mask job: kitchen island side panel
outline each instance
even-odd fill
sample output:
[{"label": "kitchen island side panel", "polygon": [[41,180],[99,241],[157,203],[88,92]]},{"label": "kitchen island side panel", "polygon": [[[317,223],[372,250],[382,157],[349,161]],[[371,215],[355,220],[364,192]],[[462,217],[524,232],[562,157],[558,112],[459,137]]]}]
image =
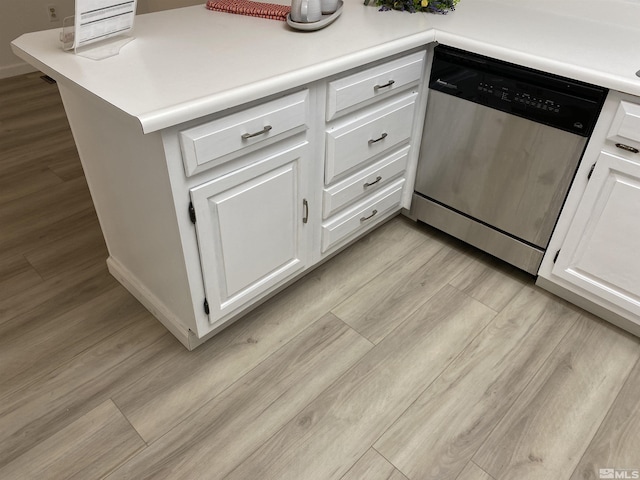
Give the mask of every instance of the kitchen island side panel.
[{"label": "kitchen island side panel", "polygon": [[[196,328],[192,287],[203,292],[201,277],[189,282],[163,144],[160,132],[144,135],[136,119],[107,107],[102,100],[74,87],[58,83],[60,91],[110,256],[108,264],[112,273],[117,269],[116,278],[149,309],[186,345]],[[195,302],[201,305],[204,293]]]}]

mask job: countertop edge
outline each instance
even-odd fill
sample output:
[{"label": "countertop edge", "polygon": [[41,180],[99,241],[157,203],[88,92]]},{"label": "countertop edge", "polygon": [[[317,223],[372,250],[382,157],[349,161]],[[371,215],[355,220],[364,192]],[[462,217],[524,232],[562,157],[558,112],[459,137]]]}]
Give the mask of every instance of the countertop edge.
[{"label": "countertop edge", "polygon": [[[509,47],[467,34],[451,31],[452,23],[433,26],[385,41],[381,41],[369,47],[296,69],[295,65],[289,64],[288,71],[278,72],[274,76],[258,79],[223,90],[207,92],[197,98],[161,106],[145,111],[136,110],[134,106],[104,98],[100,93],[82,85],[82,69],[70,73],[50,66],[30,53],[28,42],[22,39],[30,33],[19,37],[11,43],[11,48],[16,55],[51,77],[109,104],[113,108],[136,120],[144,134],[154,132],[288,90],[293,89],[372,62],[435,42],[449,45],[491,57],[600,86],[640,97],[640,78],[635,77],[635,71],[611,73],[597,67],[585,66],[553,58],[553,52],[532,53],[518,50],[517,46]],[[74,73],[79,79],[74,80]]]},{"label": "countertop edge", "polygon": [[436,29],[430,29],[425,31],[382,44],[356,53],[346,55],[333,60],[321,63],[233,89],[217,93],[213,95],[148,113],[135,115],[140,121],[144,134],[150,133],[207,115],[227,109],[293,88],[314,82],[338,73],[400,53],[429,44],[435,41]]}]

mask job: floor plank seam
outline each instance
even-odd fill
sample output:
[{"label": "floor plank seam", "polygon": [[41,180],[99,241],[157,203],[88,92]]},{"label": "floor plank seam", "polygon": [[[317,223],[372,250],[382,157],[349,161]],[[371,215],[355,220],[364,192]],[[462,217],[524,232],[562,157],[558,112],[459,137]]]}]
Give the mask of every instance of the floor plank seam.
[{"label": "floor plank seam", "polygon": [[[113,397],[109,397],[110,402],[111,401],[122,416],[127,422],[140,439],[145,445],[145,448],[149,446],[149,442],[148,442],[142,437],[138,431],[134,426],[129,420],[122,410],[117,404],[114,400]],[[134,453],[137,454],[138,452]],[[145,449],[140,450],[141,451]]]},{"label": "floor plank seam", "polygon": [[[496,478],[489,472],[483,466],[476,462],[475,458],[486,442],[491,437],[493,433],[514,406],[517,405],[520,399],[525,393],[530,384],[535,380],[540,372],[546,365],[549,360],[571,332],[571,328],[576,324],[580,317],[576,317],[563,335],[559,339],[554,347],[550,350],[548,355],[532,375],[530,379],[524,384],[519,393],[515,396],[513,401],[505,408],[502,416],[496,420],[491,428],[489,428],[484,441],[478,444],[479,445],[470,457],[471,461],[479,468],[492,478]],[[536,322],[536,324],[539,320],[539,316]]]},{"label": "floor plank seam", "polygon": [[375,347],[377,345],[373,341],[364,335],[355,328],[348,323],[343,319],[341,318],[336,314],[331,311],[327,312],[327,314],[331,314],[333,316],[343,324],[347,328],[355,333],[361,338],[365,340],[373,346],[371,347]]},{"label": "floor plank seam", "polygon": [[[387,267],[379,273],[375,275],[352,291],[349,296],[345,297],[329,308],[329,312],[335,315],[332,311],[345,302],[352,296],[363,289],[375,280],[383,275],[397,263],[401,263],[406,258],[413,254],[413,252],[408,252]],[[414,248],[417,248],[428,241],[430,240],[427,238],[417,246]],[[427,261],[425,264],[429,262]]]},{"label": "floor plank seam", "polygon": [[[640,349],[638,353],[638,358],[632,367],[630,368],[629,372],[622,383],[611,404],[607,410],[601,421],[583,452],[582,453],[578,461],[569,478],[573,478],[582,464],[582,462],[591,445],[604,425],[605,421],[612,411],[623,389],[624,389],[632,374],[634,369],[640,364]],[[601,465],[602,468],[610,467],[612,465]]]},{"label": "floor plank seam", "polygon": [[[340,480],[345,480],[343,479],[348,478],[348,476],[358,462],[360,462],[366,454],[368,450],[368,449],[364,451],[364,452],[350,467],[340,478]],[[369,447],[372,448],[374,447]]]},{"label": "floor plank seam", "polygon": [[[314,325],[330,312],[327,312],[319,317],[286,342],[272,352],[244,374],[215,395],[209,399],[188,415],[152,441],[144,441],[149,446],[155,444],[163,438],[170,434],[170,432],[197,415],[199,411],[205,408],[212,402],[216,401],[229,390],[241,384],[253,371],[257,369],[265,362],[281,350],[304,334],[308,330],[312,329]],[[361,358],[357,358],[347,369],[324,389],[311,399],[288,419],[269,437],[262,443],[266,443],[299,414],[311,403],[354,367]],[[244,456],[243,460],[249,457],[263,445],[261,444]],[[268,405],[265,410],[271,405],[279,400],[287,392],[283,392]],[[350,327],[345,324],[348,328],[369,343],[371,343]],[[123,416],[131,423],[128,418],[123,412]],[[115,400],[113,400],[115,405],[120,409]],[[376,347],[372,343],[372,348]],[[340,323],[344,324],[339,318]],[[238,465],[242,464],[241,460]],[[234,468],[229,474],[236,469]],[[122,390],[126,390],[125,386]]]},{"label": "floor plank seam", "polygon": [[408,474],[407,474],[403,471],[388,458],[384,455],[377,449],[372,444],[370,448],[374,450],[378,455],[386,460],[389,464],[393,466],[393,468],[403,475],[407,480],[414,480],[410,478]]},{"label": "floor plank seam", "polygon": [[[0,322],[0,327],[5,324],[21,316],[27,316],[47,302],[52,300],[65,293],[63,290],[50,297],[46,297],[40,302],[31,303],[28,309],[19,312],[9,316],[2,322]],[[68,278],[69,272],[62,272],[61,274],[44,280],[38,285],[42,285],[48,282],[54,284],[67,282]],[[73,304],[68,306],[68,308],[56,310],[56,315],[57,317],[68,313],[79,306],[77,305]],[[85,279],[87,281],[97,277],[101,274],[107,274],[106,263],[103,267],[102,272],[94,272],[95,274]],[[113,288],[116,288],[120,285],[113,279]],[[85,265],[85,269],[90,269],[91,265]],[[89,297],[84,303],[91,300]]]},{"label": "floor plank seam", "polygon": [[[431,295],[427,296],[407,314],[406,314],[404,319],[400,322],[382,338],[377,343],[370,339],[365,335],[357,330],[357,328],[351,325],[345,320],[341,318],[338,314],[332,311],[337,308],[343,303],[349,300],[349,298],[366,286],[366,284],[359,288],[348,297],[330,309],[330,313],[339,318],[347,325],[375,345],[378,344],[404,324],[407,320],[421,308],[430,300],[438,294],[445,286],[450,285],[451,278],[441,286],[438,290],[434,291]],[[415,269],[417,271],[432,260],[434,256],[440,252],[444,246],[435,251],[431,258]],[[377,277],[388,270],[388,268],[376,276]],[[470,296],[463,292],[465,296],[469,297]],[[452,286],[452,287],[459,291],[457,288]],[[401,258],[405,258],[408,254]]]},{"label": "floor plank seam", "polygon": [[[50,370],[39,375],[33,378],[27,383],[13,390],[7,392],[0,395],[0,401],[10,396],[17,395],[30,389],[45,378],[65,369],[83,354],[98,347],[103,343],[108,343],[111,338],[115,336],[123,330],[132,326],[130,325],[125,325],[112,332],[95,343],[74,355]],[[127,361],[133,356],[140,352],[132,350],[131,354],[112,366],[109,371],[117,368],[118,366]],[[125,385],[118,390],[113,390],[110,395],[115,395],[136,381],[132,379],[131,383]],[[157,339],[158,341],[167,336],[171,335],[168,331]],[[120,411],[120,408],[112,398],[114,404]],[[130,420],[125,416],[128,422]],[[103,401],[107,400],[106,397]]]},{"label": "floor plank seam", "polygon": [[27,257],[27,253],[24,253],[21,255],[24,259],[29,265],[30,267],[40,278],[42,282],[46,281],[42,274],[33,264]]},{"label": "floor plank seam", "polygon": [[480,470],[486,474],[490,479],[495,480],[496,480],[496,478],[490,474],[485,470],[482,468],[476,463],[473,460],[469,461],[474,465]]},{"label": "floor plank seam", "polygon": [[[338,318],[340,318],[343,322],[370,342],[374,345],[378,344],[400,327],[427,302],[437,294],[441,289],[427,297],[407,314],[404,319],[400,322],[382,338],[376,343],[365,335],[357,330],[357,328],[351,325],[346,321],[339,317],[333,310],[330,312]],[[336,308],[340,305],[338,305],[333,308]],[[349,299],[345,299],[345,301]]]},{"label": "floor plank seam", "polygon": [[[301,290],[294,290],[270,307],[266,321],[249,315],[242,321],[254,327],[236,329],[202,356],[191,351],[192,362],[176,352],[177,341],[140,306],[121,293],[96,302],[95,298],[122,287],[109,274],[94,248],[101,233],[99,224],[85,216],[94,209],[57,86],[43,83],[38,72],[0,81],[0,128],[0,224],[0,255],[7,287],[0,309],[0,331],[6,345],[4,375],[13,377],[0,394],[3,411],[2,463],[28,477],[27,471],[47,472],[53,460],[71,477],[77,466],[62,462],[80,454],[96,468],[82,470],[87,478],[157,477],[222,477],[252,471],[266,480],[293,478],[304,468],[304,480],[352,479],[366,472],[369,479],[435,480],[445,478],[498,480],[508,477],[566,480],[598,475],[598,468],[640,467],[636,431],[640,415],[636,402],[640,375],[640,343],[629,342],[628,334],[535,286],[523,273],[429,226],[399,216],[381,237],[373,233],[341,261],[336,251],[337,271],[328,266]],[[448,329],[458,340],[451,349],[452,337],[430,336],[431,300],[445,288],[464,294],[450,298],[476,302],[475,308],[486,312],[484,327]],[[452,405],[471,392],[494,409],[488,419],[486,405],[466,415],[459,415],[473,400],[456,409],[440,409],[440,398]],[[394,369],[396,355],[411,337],[421,339],[420,352]],[[518,325],[518,338],[488,331],[512,322]],[[390,376],[374,377],[363,394],[352,396],[369,374],[387,370]],[[545,314],[528,308],[534,304],[513,301],[517,296],[543,302]],[[573,354],[589,360],[574,375],[569,368]],[[437,364],[420,360],[439,348],[447,348]],[[481,344],[480,355],[499,350],[477,369],[476,343]],[[436,435],[430,427],[441,421],[453,424],[442,430],[456,435]],[[463,429],[479,416],[484,415],[483,427],[470,433]],[[239,344],[253,331],[261,349]],[[446,247],[454,251],[429,268],[428,263]],[[578,415],[560,431],[555,424],[573,416],[575,410],[589,415]],[[338,339],[330,351],[315,351],[318,344]],[[462,383],[469,369],[484,380]],[[465,316],[451,315],[448,326],[458,326]],[[104,306],[109,315],[93,316],[95,305]],[[531,416],[526,432],[513,424]],[[447,454],[460,451],[455,464],[448,466]],[[222,364],[231,369],[221,376],[211,374]],[[519,443],[517,454],[505,453],[513,441]],[[322,317],[337,330],[320,330]],[[411,479],[379,449],[414,475]],[[527,462],[530,451],[546,465]],[[533,417],[541,411],[553,416],[554,421]],[[421,328],[400,330],[410,319]],[[452,395],[440,397],[440,388],[454,388]],[[602,346],[592,356],[583,345]],[[291,345],[307,332],[308,343]],[[94,433],[87,443],[80,430]],[[393,391],[388,389],[389,381],[400,379]],[[184,385],[171,380],[184,377],[188,380]],[[61,451],[61,457],[40,454]],[[491,397],[509,391],[508,398]],[[297,421],[312,421],[310,429]],[[108,400],[114,407],[100,410]],[[494,343],[509,338],[509,345]]]},{"label": "floor plank seam", "polygon": [[[392,421],[372,443],[374,446],[398,421],[420,398],[447,370],[465,351],[475,340],[480,335],[492,324],[497,316],[495,313],[493,317],[483,328],[481,328],[475,336],[471,337],[470,339],[458,353],[459,354],[453,356],[450,360],[433,379],[427,386],[416,394],[415,397],[405,409]],[[451,286],[447,283],[441,287],[441,288],[438,292],[447,287],[453,288],[465,296],[475,301],[471,296]]]},{"label": "floor plank seam", "polygon": [[[496,313],[496,315],[502,312],[511,301],[511,299],[501,310],[497,310],[483,301],[474,297],[473,295],[468,295],[472,298],[483,305]],[[515,292],[512,299],[522,292],[525,287],[534,285],[533,281],[531,284],[523,284],[520,289]],[[463,291],[451,283],[455,279],[451,279],[449,285],[457,290],[462,292]]]},{"label": "floor plank seam", "polygon": [[[377,345],[373,345],[371,349],[364,353],[360,358],[354,359],[353,363],[323,389],[314,396],[303,406],[299,410],[292,414],[288,420],[282,423],[280,427],[274,430],[273,434],[268,437],[259,445],[243,457],[232,470],[231,469],[224,478],[228,477],[242,465],[245,460],[252,457],[262,446],[267,444],[283,430],[308,407],[327,391],[330,391],[335,384],[341,381],[342,378],[346,376],[355,368],[356,368],[360,360],[366,355],[370,354],[371,351],[377,347]],[[356,460],[343,476],[347,474],[348,472],[357,462]],[[368,449],[367,447],[361,456],[365,454]]]}]

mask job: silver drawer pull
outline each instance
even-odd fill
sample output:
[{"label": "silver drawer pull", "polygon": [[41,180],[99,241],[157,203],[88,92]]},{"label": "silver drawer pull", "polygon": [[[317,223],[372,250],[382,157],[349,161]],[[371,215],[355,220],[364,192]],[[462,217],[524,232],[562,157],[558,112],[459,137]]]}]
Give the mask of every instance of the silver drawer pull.
[{"label": "silver drawer pull", "polygon": [[368,140],[368,144],[371,145],[380,141],[386,138],[387,137],[387,133],[382,133],[382,135],[378,138],[374,140],[375,139],[372,139]]},{"label": "silver drawer pull", "polygon": [[394,80],[389,80],[386,84],[380,85],[375,85],[374,88],[376,91],[383,88],[391,87],[395,82]]},{"label": "silver drawer pull", "polygon": [[241,138],[244,140],[258,136],[264,134],[268,132],[272,129],[272,126],[268,125],[266,125],[262,130],[251,134],[247,133],[243,134]]},{"label": "silver drawer pull", "polygon": [[375,216],[378,212],[377,210],[373,210],[371,214],[369,216],[363,217],[360,218],[360,222],[362,222],[366,221],[371,218]]},{"label": "silver drawer pull", "polygon": [[381,176],[377,176],[375,181],[368,183],[364,183],[363,186],[365,188],[367,188],[374,185],[378,183],[382,180],[382,178]]},{"label": "silver drawer pull", "polygon": [[303,222],[304,224],[308,223],[309,215],[309,205],[307,199],[303,199],[303,210],[304,208]]},{"label": "silver drawer pull", "polygon": [[623,144],[619,143],[615,143],[616,147],[632,153],[636,153],[636,154],[640,152],[637,148]]}]

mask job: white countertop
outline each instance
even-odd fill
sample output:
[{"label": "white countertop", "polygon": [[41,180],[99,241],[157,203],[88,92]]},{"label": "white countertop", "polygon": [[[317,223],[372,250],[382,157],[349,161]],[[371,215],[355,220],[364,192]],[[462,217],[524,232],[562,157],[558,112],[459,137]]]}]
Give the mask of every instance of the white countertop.
[{"label": "white countertop", "polygon": [[345,0],[342,16],[325,29],[313,32],[296,31],[279,21],[209,11],[200,6],[141,15],[136,18],[135,40],[125,46],[117,56],[97,61],[61,51],[58,29],[26,34],[11,43],[16,54],[58,81],[76,84],[139,120],[144,132],[148,133],[325,77],[352,67],[434,41],[640,96],[640,79],[635,73],[640,70],[640,0],[461,0],[456,11],[444,16],[423,13],[379,12],[376,7],[363,5],[361,0]]}]

